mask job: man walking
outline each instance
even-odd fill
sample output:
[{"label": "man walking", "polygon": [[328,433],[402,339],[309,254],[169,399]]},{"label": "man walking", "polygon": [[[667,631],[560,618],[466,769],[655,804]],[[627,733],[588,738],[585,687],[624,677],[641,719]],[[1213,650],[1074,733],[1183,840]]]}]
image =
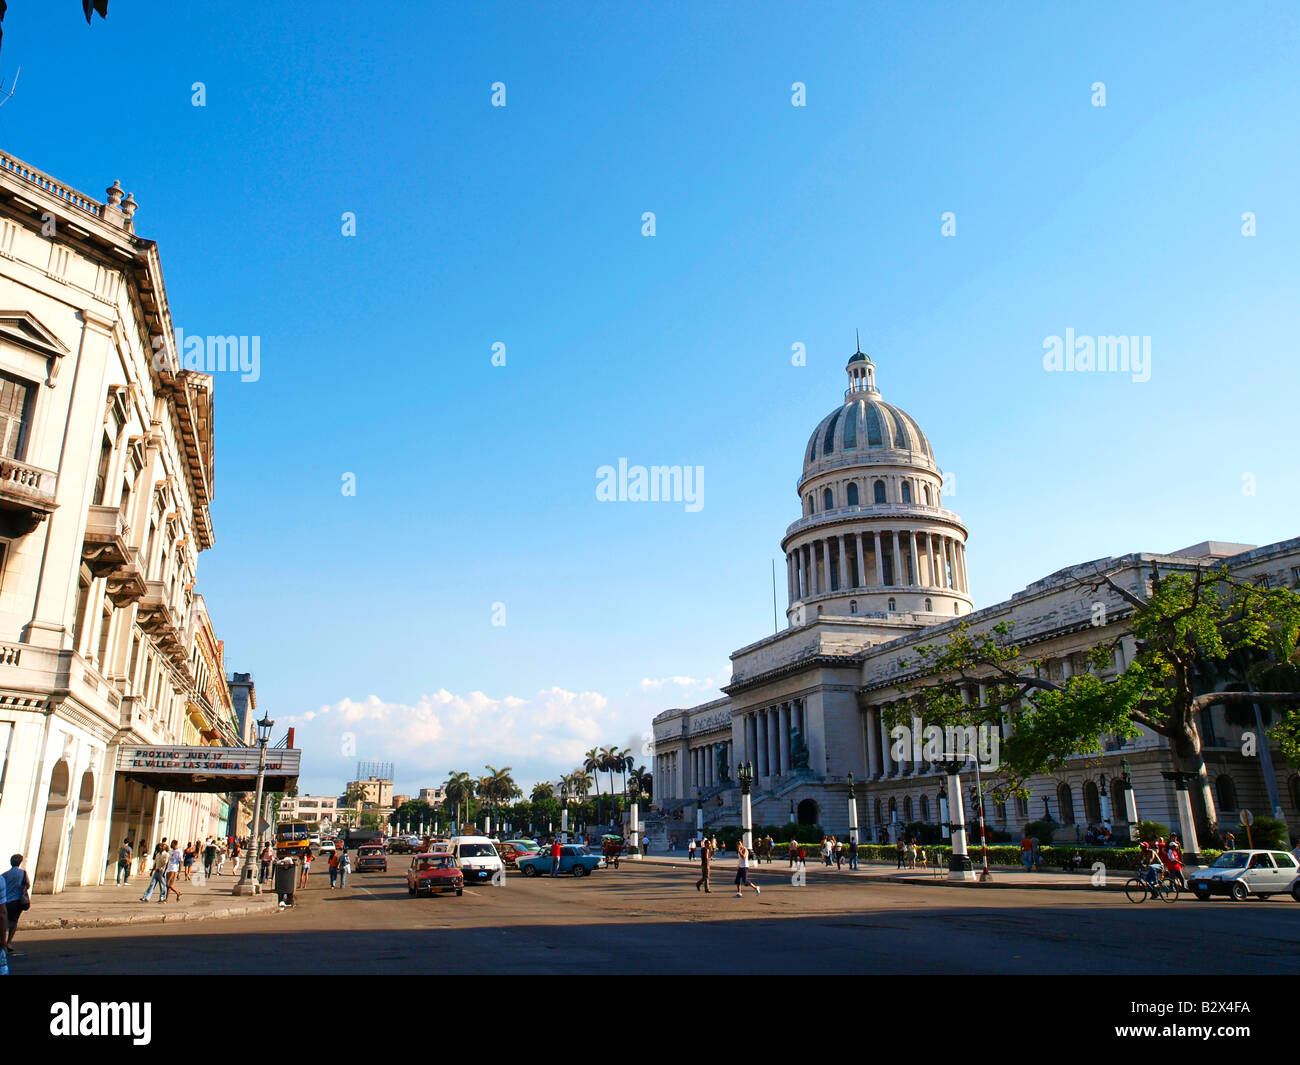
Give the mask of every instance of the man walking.
[{"label": "man walking", "polygon": [[4,940],[0,941],[10,956],[23,956],[23,952],[13,951],[13,942],[21,914],[30,907],[30,892],[31,884],[26,872],[21,867],[24,857],[20,854],[11,855],[11,866],[0,879],[3,883],[6,896],[5,911],[5,923],[7,928]]},{"label": "man walking", "polygon": [[896,848],[897,860],[896,868],[900,870],[904,868],[904,862],[906,851],[906,846],[901,836],[897,842]]},{"label": "man walking", "polygon": [[687,852],[688,850],[688,861],[692,861],[695,859],[696,847],[696,839],[692,836],[688,843]]},{"label": "man walking", "polygon": [[559,873],[561,854],[561,846],[557,837],[552,843],[550,852],[551,860],[551,878],[557,878]]},{"label": "man walking", "polygon": [[698,892],[702,886],[705,893],[711,893],[710,882],[711,849],[709,840],[703,839],[700,844],[701,875],[695,884]]},{"label": "man walking", "polygon": [[846,847],[850,871],[856,871],[858,868],[858,846],[855,833],[850,832],[849,838]]},{"label": "man walking", "polygon": [[202,853],[203,866],[205,877],[211,879],[213,872],[213,867],[216,861],[217,855],[217,848],[215,840],[209,837],[204,846]]},{"label": "man walking", "polygon": [[140,901],[149,902],[155,888],[162,888],[162,893],[158,903],[164,903],[167,897],[166,882],[166,871],[170,855],[165,845],[160,843],[155,849],[150,882]]},{"label": "man walking", "polygon": [[133,853],[129,838],[124,840],[119,850],[116,877],[116,884],[120,885],[129,882],[130,869]]}]

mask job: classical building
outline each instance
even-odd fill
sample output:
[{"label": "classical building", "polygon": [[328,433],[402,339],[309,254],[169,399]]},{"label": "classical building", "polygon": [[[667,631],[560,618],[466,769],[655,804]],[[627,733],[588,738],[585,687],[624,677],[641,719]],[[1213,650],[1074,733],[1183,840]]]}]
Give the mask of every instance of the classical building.
[{"label": "classical building", "polygon": [[[1008,600],[973,612],[967,581],[966,527],[943,503],[943,479],[929,440],[913,417],[882,399],[872,360],[859,350],[849,359],[845,400],[818,424],[804,452],[798,492],[802,513],[784,534],[789,605],[787,629],[734,651],[732,678],[721,699],[658,714],[653,723],[656,814],[649,823],[650,833],[688,834],[702,807],[706,825],[740,824],[736,765],[754,764],[753,810],[756,824],[814,823],[843,837],[849,826],[849,775],[854,776],[857,819],[863,840],[892,840],[910,823],[938,824],[943,769],[914,750],[897,759],[882,711],[905,699],[918,645],[939,643],[961,623],[983,632],[1004,621],[1014,622],[1014,637],[1058,679],[1089,668],[1086,651],[1119,638],[1105,677],[1124,669],[1135,653],[1128,602],[1097,582],[1102,573],[1126,589],[1145,595],[1151,575],[1220,561],[1245,578],[1300,589],[1300,538],[1264,547],[1206,542],[1169,554],[1137,553],[1074,565],[1034,582]],[[1174,787],[1160,775],[1174,765],[1167,741],[1146,731],[1135,739],[1110,738],[1102,755],[1077,755],[1061,773],[1031,780],[1030,799],[987,808],[993,829],[1017,834],[1028,820],[1049,817],[1065,827],[1058,838],[1074,838],[1109,813],[1111,823],[1126,828],[1123,767],[1127,764],[1139,818],[1179,824]],[[1202,734],[1218,807],[1208,819],[1233,822],[1240,807],[1276,812],[1300,833],[1300,778],[1272,751],[1272,775],[1265,759],[1242,757],[1242,731],[1216,706],[1202,720]],[[967,696],[979,702],[984,687],[973,681]],[[1000,743],[1010,724],[993,722]]]},{"label": "classical building", "polygon": [[[194,754],[237,738],[219,645],[195,588],[198,554],[213,544],[213,380],[179,362],[157,245],[135,232],[136,202],[115,183],[102,203],[9,156],[0,154],[0,758],[0,836],[9,852],[22,852],[37,892],[100,882],[123,837],[148,846],[161,838],[194,839],[220,830],[229,759]],[[277,755],[277,774],[291,760]]]},{"label": "classical building", "polygon": [[296,819],[329,826],[335,822],[338,812],[338,798],[333,796],[298,795],[283,798],[279,810],[279,820]]}]

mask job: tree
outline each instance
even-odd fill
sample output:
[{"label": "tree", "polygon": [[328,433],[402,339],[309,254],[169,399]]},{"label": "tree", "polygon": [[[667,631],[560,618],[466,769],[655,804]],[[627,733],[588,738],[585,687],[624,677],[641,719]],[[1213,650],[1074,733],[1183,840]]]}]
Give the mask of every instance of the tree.
[{"label": "tree", "polygon": [[[455,819],[458,824],[462,824],[470,812],[468,807],[475,794],[476,786],[474,779],[467,772],[457,771],[450,775],[444,787],[444,793],[448,801],[452,803],[455,811]],[[465,808],[463,817],[462,806]]]},{"label": "tree", "polygon": [[648,801],[652,800],[652,775],[645,766],[630,769],[629,776],[629,783],[632,796]]},{"label": "tree", "polygon": [[[1196,794],[1208,824],[1216,822],[1215,802],[1202,751],[1199,717],[1213,705],[1238,706],[1280,704],[1293,708],[1280,727],[1282,736],[1300,701],[1296,691],[1215,691],[1212,680],[1232,671],[1234,661],[1277,662],[1278,649],[1294,649],[1300,626],[1300,597],[1286,588],[1262,589],[1231,576],[1226,568],[1197,567],[1162,576],[1154,569],[1145,594],[1137,594],[1100,573],[1079,582],[1097,592],[1104,584],[1132,607],[1131,627],[1138,652],[1124,670],[1105,680],[1099,673],[1109,666],[1118,637],[1093,647],[1087,654],[1090,669],[1058,682],[1046,677],[1042,660],[1027,659],[1011,638],[1011,624],[1003,623],[980,635],[960,624],[946,644],[918,646],[917,653],[920,672],[908,685],[909,707],[885,715],[891,725],[917,714],[928,725],[974,727],[1009,712],[1014,732],[1001,746],[1002,793],[1021,790],[1028,776],[1061,769],[1070,755],[1101,752],[1105,735],[1137,737],[1139,725],[1169,740],[1178,770],[1196,775]],[[976,682],[986,685],[984,705],[973,704],[969,696]]]},{"label": "tree", "polygon": [[554,793],[553,786],[549,781],[542,781],[535,784],[531,792],[530,798],[532,802],[539,803],[552,798]]},{"label": "tree", "polygon": [[[601,748],[594,747],[584,754],[581,770],[587,774],[594,774],[597,807],[599,810],[600,800],[599,773],[603,769],[602,760],[603,752]],[[593,777],[587,777],[589,782]]]}]

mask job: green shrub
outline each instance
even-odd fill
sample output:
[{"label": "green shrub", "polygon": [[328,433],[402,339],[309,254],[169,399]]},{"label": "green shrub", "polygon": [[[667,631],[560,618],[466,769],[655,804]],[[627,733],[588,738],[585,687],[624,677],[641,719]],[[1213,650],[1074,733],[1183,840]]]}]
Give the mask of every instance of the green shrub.
[{"label": "green shrub", "polygon": [[1261,849],[1289,849],[1289,830],[1285,821],[1265,816],[1256,816],[1248,834],[1244,825],[1234,829],[1238,847],[1252,840],[1255,847]]},{"label": "green shrub", "polygon": [[1057,822],[1040,820],[1029,822],[1025,827],[1024,834],[1029,837],[1038,839],[1040,846],[1050,846],[1053,842],[1055,830],[1061,826]]},{"label": "green shrub", "polygon": [[1153,821],[1140,820],[1136,826],[1138,840],[1152,843],[1158,838],[1168,839],[1170,832],[1169,826]]}]

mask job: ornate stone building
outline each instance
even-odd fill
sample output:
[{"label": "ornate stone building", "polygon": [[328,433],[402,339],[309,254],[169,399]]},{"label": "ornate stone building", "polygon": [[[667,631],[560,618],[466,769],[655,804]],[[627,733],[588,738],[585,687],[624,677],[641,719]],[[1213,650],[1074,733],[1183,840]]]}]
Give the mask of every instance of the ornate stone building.
[{"label": "ornate stone building", "polygon": [[[1300,588],[1300,538],[1264,547],[1206,542],[1169,554],[1138,553],[1071,566],[1029,585],[1009,600],[972,612],[966,568],[966,529],[957,515],[943,507],[943,480],[929,440],[913,418],[882,400],[872,359],[858,351],[849,359],[845,401],[819,423],[804,451],[798,492],[802,513],[781,541],[787,558],[788,628],[732,653],[733,674],[723,697],[691,708],[669,709],[653,719],[656,817],[651,818],[649,833],[685,835],[701,807],[708,825],[739,824],[738,763],[755,765],[753,804],[755,824],[805,823],[844,836],[849,824],[848,775],[853,774],[861,839],[892,840],[910,822],[937,824],[943,772],[938,763],[894,757],[882,710],[902,699],[917,644],[940,642],[960,623],[981,631],[1011,620],[1015,638],[1059,680],[1087,667],[1086,651],[1120,637],[1105,676],[1123,670],[1134,654],[1127,602],[1097,583],[1103,572],[1123,587],[1144,594],[1154,565],[1167,572],[1219,560],[1247,578]],[[1112,823],[1125,828],[1121,759],[1127,761],[1139,818],[1179,824],[1173,788],[1160,774],[1173,765],[1166,740],[1145,732],[1134,740],[1109,739],[1104,754],[1077,756],[1063,773],[1030,781],[1030,799],[987,808],[993,829],[1017,834],[1028,820],[1049,816],[1065,827],[1057,839],[1080,835],[1109,809]],[[1229,724],[1221,708],[1212,708],[1201,725],[1218,807],[1210,816],[1232,822],[1239,807],[1278,812],[1300,833],[1300,778],[1274,752],[1271,782],[1260,759],[1241,756],[1241,727]],[[973,683],[968,698],[980,701],[982,687]],[[1005,737],[1006,721],[993,727]]]}]

